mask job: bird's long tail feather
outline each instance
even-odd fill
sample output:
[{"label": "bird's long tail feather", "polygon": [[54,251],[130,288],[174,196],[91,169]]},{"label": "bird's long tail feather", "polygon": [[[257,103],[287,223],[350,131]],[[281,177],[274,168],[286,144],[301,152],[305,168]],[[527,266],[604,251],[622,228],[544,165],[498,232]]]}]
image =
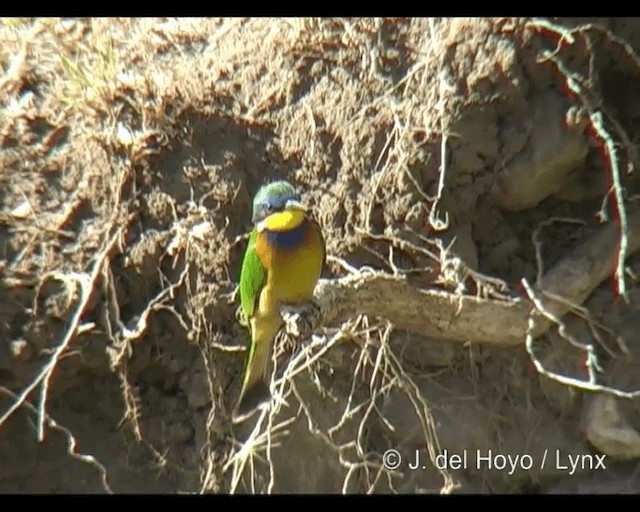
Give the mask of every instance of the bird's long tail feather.
[{"label": "bird's long tail feather", "polygon": [[268,382],[262,379],[257,381],[250,387],[246,389],[240,398],[233,412],[233,423],[240,423],[249,417],[263,405],[267,403],[271,397]]},{"label": "bird's long tail feather", "polygon": [[253,344],[247,363],[246,373],[242,389],[237,403],[234,409],[232,419],[235,424],[243,421],[253,414],[256,410],[270,401],[271,395],[269,386],[271,377],[271,356],[273,344],[272,339],[270,342]]}]

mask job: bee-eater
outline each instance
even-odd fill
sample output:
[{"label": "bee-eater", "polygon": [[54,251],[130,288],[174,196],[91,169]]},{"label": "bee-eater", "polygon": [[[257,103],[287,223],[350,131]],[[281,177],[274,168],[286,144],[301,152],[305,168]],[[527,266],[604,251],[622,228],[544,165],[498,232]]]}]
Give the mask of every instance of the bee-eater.
[{"label": "bee-eater", "polygon": [[244,257],[240,277],[240,289],[241,307],[250,329],[250,346],[243,384],[239,399],[233,413],[233,421],[237,423],[245,419],[271,397],[269,386],[271,375],[270,365],[274,340],[283,322],[280,310],[282,305],[312,302],[314,289],[324,267],[326,256],[325,242],[320,228],[300,201],[300,197],[292,185],[285,181],[277,181],[261,186],[254,199],[252,217],[254,225]]}]

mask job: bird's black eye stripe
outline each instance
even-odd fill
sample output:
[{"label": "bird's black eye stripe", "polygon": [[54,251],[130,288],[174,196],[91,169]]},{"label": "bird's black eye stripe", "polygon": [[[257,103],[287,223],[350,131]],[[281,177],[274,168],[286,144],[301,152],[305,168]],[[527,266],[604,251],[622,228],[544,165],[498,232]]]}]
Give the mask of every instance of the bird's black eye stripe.
[{"label": "bird's black eye stripe", "polygon": [[283,208],[271,203],[267,202],[263,204],[264,211],[271,212],[279,211]]}]

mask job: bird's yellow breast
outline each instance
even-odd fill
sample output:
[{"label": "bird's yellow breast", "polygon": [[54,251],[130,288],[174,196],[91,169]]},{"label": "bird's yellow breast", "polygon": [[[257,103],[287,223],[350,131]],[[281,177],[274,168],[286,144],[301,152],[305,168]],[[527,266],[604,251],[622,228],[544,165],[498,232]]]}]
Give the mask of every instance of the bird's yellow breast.
[{"label": "bird's yellow breast", "polygon": [[269,241],[267,231],[263,231],[258,234],[256,241],[256,252],[267,271],[267,282],[261,293],[258,308],[258,315],[270,315],[279,311],[279,304],[301,302],[311,300],[315,286],[321,274],[325,256],[325,250],[323,237],[317,225],[305,218],[304,222],[305,232],[300,243],[293,247],[279,247]]}]

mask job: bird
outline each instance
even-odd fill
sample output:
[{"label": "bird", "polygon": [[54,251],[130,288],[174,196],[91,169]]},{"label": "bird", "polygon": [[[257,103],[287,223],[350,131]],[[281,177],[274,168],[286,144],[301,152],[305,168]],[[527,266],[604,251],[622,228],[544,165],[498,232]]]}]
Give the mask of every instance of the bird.
[{"label": "bird", "polygon": [[289,181],[279,180],[262,185],[254,197],[252,208],[252,229],[242,263],[239,281],[241,310],[249,329],[249,349],[241,391],[232,415],[232,422],[237,423],[242,422],[272,398],[269,387],[271,373],[271,360],[274,341],[283,323],[281,307],[313,303],[313,294],[326,262],[326,244],[320,226],[301,202],[299,193]]}]

